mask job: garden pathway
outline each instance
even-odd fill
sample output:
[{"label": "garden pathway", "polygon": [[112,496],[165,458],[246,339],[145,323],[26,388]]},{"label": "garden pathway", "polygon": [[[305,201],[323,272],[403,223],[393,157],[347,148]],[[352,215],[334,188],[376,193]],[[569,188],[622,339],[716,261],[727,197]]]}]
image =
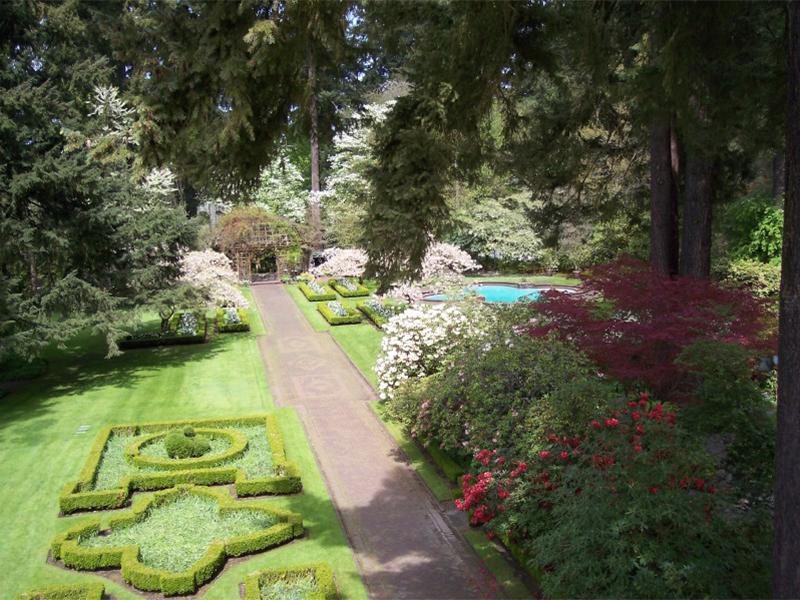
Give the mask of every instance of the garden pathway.
[{"label": "garden pathway", "polygon": [[374,392],[328,333],[315,332],[282,285],[262,284],[251,287],[268,332],[258,340],[276,404],[296,408],[302,419],[359,564],[370,597],[377,599],[456,599],[501,597],[502,593],[495,580],[456,530],[416,473],[406,463],[405,456],[372,412],[368,403],[375,400]]}]

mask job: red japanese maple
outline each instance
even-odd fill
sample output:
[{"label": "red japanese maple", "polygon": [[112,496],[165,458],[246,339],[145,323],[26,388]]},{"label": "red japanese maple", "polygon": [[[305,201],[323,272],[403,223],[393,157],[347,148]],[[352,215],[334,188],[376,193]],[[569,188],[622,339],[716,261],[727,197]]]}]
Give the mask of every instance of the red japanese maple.
[{"label": "red japanese maple", "polygon": [[579,292],[571,294],[555,292],[543,294],[539,307],[544,318],[529,327],[530,334],[540,336],[554,332],[574,342],[612,377],[626,384],[639,382],[665,396],[673,395],[680,385],[680,372],[674,360],[682,350],[696,341],[713,340],[738,343],[754,350],[771,351],[775,341],[766,334],[766,305],[747,292],[722,288],[710,281],[684,277],[671,278],[660,275],[643,262],[625,256],[612,263],[595,267],[584,275],[584,282]]}]

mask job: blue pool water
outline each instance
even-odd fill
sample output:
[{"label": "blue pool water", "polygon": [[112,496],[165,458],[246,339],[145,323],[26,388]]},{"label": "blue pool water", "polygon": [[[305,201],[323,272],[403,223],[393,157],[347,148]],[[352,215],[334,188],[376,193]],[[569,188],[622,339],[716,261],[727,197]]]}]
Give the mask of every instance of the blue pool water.
[{"label": "blue pool water", "polygon": [[[536,301],[543,290],[540,288],[521,288],[513,286],[501,285],[473,285],[464,289],[465,294],[476,294],[484,298],[486,302],[499,303],[514,303],[520,301]],[[437,301],[454,300],[458,298],[444,294],[434,294],[425,296],[425,300]]]}]

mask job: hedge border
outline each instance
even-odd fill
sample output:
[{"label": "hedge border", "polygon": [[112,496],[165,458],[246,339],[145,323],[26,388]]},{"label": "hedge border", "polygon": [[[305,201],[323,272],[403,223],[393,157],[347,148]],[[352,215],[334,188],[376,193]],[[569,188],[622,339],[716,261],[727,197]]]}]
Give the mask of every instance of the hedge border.
[{"label": "hedge border", "polygon": [[79,545],[81,537],[101,532],[99,517],[94,517],[77,525],[54,537],[50,548],[53,559],[62,561],[65,566],[78,570],[90,570],[119,568],[125,581],[139,590],[162,593],[166,596],[195,593],[198,588],[215,577],[229,557],[236,557],[262,551],[285,543],[303,535],[304,529],[301,515],[268,505],[234,500],[226,491],[195,485],[179,485],[170,489],[156,492],[150,497],[137,499],[131,509],[109,519],[108,530],[127,526],[146,518],[150,510],[156,508],[176,499],[183,494],[193,494],[209,497],[218,503],[221,512],[241,510],[260,511],[274,516],[278,521],[267,528],[250,533],[213,541],[203,556],[186,570],[177,573],[148,566],[139,561],[139,545],[103,547],[84,547]]},{"label": "hedge border", "polygon": [[333,326],[351,324],[358,324],[362,322],[361,314],[358,311],[347,306],[343,306],[348,313],[348,316],[339,316],[333,313],[326,304],[320,304],[316,308],[329,324]]},{"label": "hedge border", "polygon": [[345,298],[362,297],[370,296],[370,290],[360,283],[351,281],[351,283],[356,283],[357,288],[354,292],[341,285],[335,279],[328,283],[339,295]]},{"label": "hedge border", "polygon": [[[97,509],[105,510],[122,507],[133,492],[159,490],[182,484],[215,485],[234,484],[237,496],[255,496],[267,494],[290,494],[302,491],[302,483],[298,467],[286,459],[284,443],[275,414],[265,414],[255,416],[172,421],[109,426],[100,431],[80,472],[77,479],[66,484],[59,497],[59,508],[64,514]],[[109,437],[115,432],[143,433],[164,431],[185,425],[217,427],[244,425],[256,425],[265,424],[265,431],[270,447],[273,465],[279,474],[271,477],[249,479],[244,471],[235,467],[219,467],[141,473],[122,477],[118,487],[102,490],[91,490]]]},{"label": "hedge border", "polygon": [[17,596],[17,600],[102,600],[105,589],[104,584],[97,582],[89,582],[78,584],[69,584],[51,585],[21,593]]},{"label": "hedge border", "polygon": [[364,314],[370,322],[380,329],[382,329],[382,327],[389,319],[383,317],[367,306],[365,302],[361,302],[357,304],[356,308]]},{"label": "hedge border", "polygon": [[297,285],[298,287],[308,301],[313,302],[327,301],[336,300],[336,293],[327,285],[320,286],[325,290],[325,294],[316,294],[306,283],[302,282]]},{"label": "hedge border", "polygon": [[170,319],[169,324],[169,329],[170,335],[164,336],[157,336],[140,339],[132,339],[130,335],[117,342],[120,349],[130,349],[145,348],[172,345],[182,345],[203,343],[207,341],[208,329],[208,320],[205,314],[201,311],[192,311],[197,317],[199,323],[202,323],[202,334],[190,336],[186,335],[179,335],[176,333],[179,320],[184,311],[174,313]]},{"label": "hedge border", "polygon": [[230,333],[250,331],[249,318],[246,310],[241,308],[236,308],[241,322],[236,324],[225,324],[225,312],[224,308],[217,308],[215,319],[218,333]]},{"label": "hedge border", "polygon": [[200,435],[205,435],[210,437],[225,438],[229,441],[230,445],[227,449],[212,455],[206,455],[198,457],[182,459],[175,459],[156,457],[141,454],[141,447],[156,439],[169,435],[170,431],[166,431],[149,434],[142,439],[128,445],[124,450],[125,459],[134,466],[142,468],[153,467],[165,470],[184,470],[190,468],[205,468],[212,467],[216,463],[236,458],[245,452],[248,446],[248,440],[246,435],[238,431],[234,430],[207,428],[197,428],[196,433]]},{"label": "hedge border", "polygon": [[246,576],[244,585],[245,589],[244,596],[245,600],[261,600],[261,586],[265,583],[274,581],[288,576],[313,574],[318,590],[307,594],[307,600],[334,600],[339,597],[331,567],[326,563],[312,563],[314,564],[300,565],[279,569],[268,569],[254,572]]}]

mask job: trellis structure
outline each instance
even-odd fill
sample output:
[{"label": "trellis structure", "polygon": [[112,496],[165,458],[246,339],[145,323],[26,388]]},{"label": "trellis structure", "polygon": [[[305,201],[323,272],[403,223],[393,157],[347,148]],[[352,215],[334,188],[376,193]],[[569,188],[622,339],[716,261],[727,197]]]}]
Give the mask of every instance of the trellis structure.
[{"label": "trellis structure", "polygon": [[218,245],[232,259],[238,275],[244,281],[251,281],[253,277],[252,268],[253,262],[270,255],[275,255],[277,275],[287,273],[298,267],[298,258],[302,256],[303,243],[301,234],[295,224],[260,209],[247,208],[234,211],[222,219],[217,236]]}]

